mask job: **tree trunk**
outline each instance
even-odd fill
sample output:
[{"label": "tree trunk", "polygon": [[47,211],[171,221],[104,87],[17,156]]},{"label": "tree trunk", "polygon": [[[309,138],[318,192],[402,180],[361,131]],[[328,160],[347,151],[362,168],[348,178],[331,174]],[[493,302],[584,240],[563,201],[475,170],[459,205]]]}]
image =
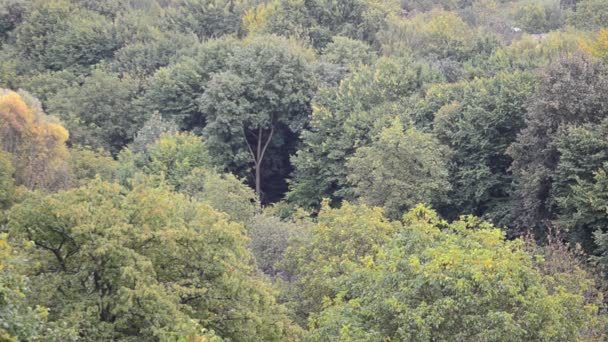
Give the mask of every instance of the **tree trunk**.
[{"label": "tree trunk", "polygon": [[259,161],[255,163],[255,190],[259,200],[260,200],[261,203],[261,161]]},{"label": "tree trunk", "polygon": [[263,128],[260,127],[258,130],[257,139],[257,144],[256,153],[254,154],[251,146],[247,143],[253,158],[255,169],[255,189],[256,193],[261,204],[262,200],[261,179],[262,168],[262,164],[265,153],[269,145],[274,133],[274,125],[271,125],[270,131],[267,138],[265,140],[262,133],[264,133]]}]

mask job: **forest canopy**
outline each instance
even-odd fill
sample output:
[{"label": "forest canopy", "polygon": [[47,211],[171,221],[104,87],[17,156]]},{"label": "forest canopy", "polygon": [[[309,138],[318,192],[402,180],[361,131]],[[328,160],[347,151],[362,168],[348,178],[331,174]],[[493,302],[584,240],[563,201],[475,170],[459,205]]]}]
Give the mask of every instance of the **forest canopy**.
[{"label": "forest canopy", "polygon": [[604,298],[608,283],[608,1],[602,0],[237,0],[0,0],[0,341],[437,341],[602,341],[608,338],[608,308]]}]

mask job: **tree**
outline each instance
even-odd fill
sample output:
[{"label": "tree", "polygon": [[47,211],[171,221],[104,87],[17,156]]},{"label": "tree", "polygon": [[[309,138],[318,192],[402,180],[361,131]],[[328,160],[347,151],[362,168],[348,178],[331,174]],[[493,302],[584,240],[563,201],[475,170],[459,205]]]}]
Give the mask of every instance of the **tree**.
[{"label": "tree", "polygon": [[420,57],[435,59],[451,59],[457,61],[469,59],[475,54],[478,47],[476,43],[479,39],[479,34],[453,12],[449,12],[436,9],[430,12],[418,14],[410,19],[397,16],[392,16],[388,22],[387,28],[379,33],[379,40],[385,54],[401,55],[413,52]]},{"label": "tree", "polygon": [[213,74],[225,70],[227,61],[234,52],[236,41],[232,39],[218,39],[208,41],[196,47],[196,53],[192,56],[183,56],[173,63],[157,71],[148,84],[144,98],[144,107],[150,113],[159,112],[163,118],[175,121],[184,130],[193,130],[200,133],[206,124],[206,114],[200,110],[197,100],[205,91],[205,86]]},{"label": "tree", "polygon": [[191,174],[194,169],[199,168],[210,168],[211,166],[207,147],[205,142],[199,137],[189,133],[177,133],[175,134],[164,134],[147,146],[143,151],[135,152],[129,149],[122,150],[118,158],[119,159],[122,176],[121,182],[126,185],[128,183],[128,179],[134,177],[138,170],[149,175],[163,176],[167,183],[174,191],[181,191],[181,184],[185,181],[185,177]]},{"label": "tree", "polygon": [[[526,253],[521,240],[507,241],[503,232],[473,217],[464,217],[450,224],[439,219],[433,211],[420,205],[405,216],[403,226],[395,236],[372,257],[365,258],[354,265],[350,278],[333,289],[337,294],[312,322],[309,341],[346,340],[356,341],[403,340],[421,341],[428,340],[483,340],[502,341],[535,340],[582,340],[594,338],[602,334],[603,318],[597,314],[602,296],[593,290],[595,285],[589,274],[578,273],[585,276],[579,282],[569,283],[573,288],[556,285],[563,277],[560,271],[545,275],[536,267],[531,256]],[[595,294],[587,298],[587,290]]]},{"label": "tree", "polygon": [[599,125],[588,124],[567,127],[559,132],[556,143],[560,157],[555,170],[551,194],[556,207],[556,217],[552,222],[555,226],[565,231],[570,242],[582,245],[587,252],[592,253],[596,252],[597,246],[594,242],[594,235],[605,231],[603,224],[605,217],[603,210],[604,199],[605,165],[608,161],[607,145],[608,129],[608,120],[604,119]]},{"label": "tree", "polygon": [[53,118],[46,115],[42,110],[39,102],[27,93],[20,94],[0,88],[0,149],[10,154],[12,164],[15,169],[15,184],[23,185],[30,189],[52,190],[65,186],[66,174],[66,166],[65,162],[68,156],[68,151],[65,143],[68,138],[68,131]]},{"label": "tree", "polygon": [[241,223],[247,224],[251,221],[259,206],[255,193],[239,179],[230,174],[222,174],[213,169],[206,144],[200,137],[187,133],[165,134],[138,153],[128,149],[123,150],[119,155],[120,166],[118,172],[121,183],[131,187],[133,182],[138,182],[142,172],[152,178],[144,180],[144,184],[159,186],[167,185],[174,191],[182,193],[229,215],[232,220]]},{"label": "tree", "polygon": [[69,157],[67,161],[69,173],[69,185],[72,187],[78,187],[83,186],[92,180],[98,177],[106,181],[112,181],[117,180],[118,164],[107,151],[100,149],[96,150],[86,147],[76,145],[71,148],[69,152]]},{"label": "tree", "polygon": [[569,19],[570,24],[580,29],[591,31],[606,27],[608,20],[608,5],[605,1],[599,0],[582,0],[577,2],[575,7],[576,9],[572,14]]},{"label": "tree", "polygon": [[8,208],[12,204],[14,196],[15,190],[14,177],[15,169],[12,164],[11,160],[11,156],[7,153],[0,151],[0,210]]},{"label": "tree", "polygon": [[81,84],[75,83],[59,92],[47,102],[48,111],[64,120],[72,135],[70,141],[75,144],[79,144],[96,148],[103,148],[115,155],[133,139],[136,133],[144,123],[145,117],[134,101],[138,93],[138,85],[135,79],[128,76],[123,77],[100,69],[95,69]]},{"label": "tree", "polygon": [[287,318],[284,309],[276,303],[269,284],[257,276],[252,257],[246,246],[248,240],[241,225],[228,221],[226,216],[215,211],[210,207],[164,189],[139,186],[130,191],[114,184],[97,180],[84,187],[43,197],[35,194],[10,210],[8,223],[13,239],[31,241],[36,245],[27,254],[32,291],[27,303],[49,305],[49,323],[75,330],[80,337],[93,340],[131,340],[136,339],[155,340],[202,337],[214,332],[221,338],[243,341],[287,341],[296,339],[298,331]]},{"label": "tree", "polygon": [[361,66],[348,76],[336,87],[324,87],[319,90],[313,102],[313,113],[309,127],[301,133],[302,144],[292,160],[295,169],[287,196],[288,200],[307,209],[318,207],[323,197],[329,197],[332,202],[337,203],[342,199],[353,200],[354,196],[347,182],[346,160],[360,147],[370,145],[372,137],[388,126],[395,116],[401,115],[406,123],[412,121],[418,126],[427,126],[426,118],[418,118],[411,114],[412,102],[417,100],[415,96],[424,92],[427,86],[442,79],[438,72],[427,65],[406,59],[379,58],[373,66]]},{"label": "tree", "polygon": [[243,30],[250,35],[260,35],[269,34],[280,35],[286,37],[293,37],[303,41],[312,41],[311,32],[314,31],[317,25],[314,18],[312,18],[306,7],[309,4],[303,0],[289,0],[283,1],[275,0],[271,2],[262,3],[246,10],[242,18],[243,24]]},{"label": "tree", "polygon": [[346,163],[349,174],[347,178],[354,188],[355,193],[364,204],[384,207],[389,218],[400,218],[407,210],[412,208],[419,203],[440,203],[446,200],[445,196],[451,188],[448,177],[448,171],[449,149],[442,145],[430,134],[421,132],[411,128],[404,131],[401,121],[397,117],[389,128],[383,129],[374,142],[368,146],[360,147]]},{"label": "tree", "polygon": [[588,43],[583,43],[583,48],[589,53],[593,56],[600,59],[604,61],[608,61],[608,29],[603,29],[598,31],[597,35]]},{"label": "tree", "polygon": [[152,29],[151,33],[140,39],[127,43],[114,53],[111,64],[112,70],[121,74],[129,74],[144,79],[154,74],[158,69],[168,66],[179,56],[186,53],[183,51],[189,49],[199,44],[198,38],[192,34],[183,34],[171,31],[169,32],[162,32],[158,29]]},{"label": "tree", "polygon": [[579,177],[573,177],[576,183],[572,184],[566,196],[558,197],[556,200],[559,206],[561,215],[554,222],[568,234],[569,240],[582,245],[584,249],[594,254],[599,255],[602,266],[606,267],[606,249],[607,245],[606,226],[608,222],[605,211],[608,200],[607,188],[608,180],[606,172],[608,166],[606,163],[600,168],[594,171],[592,179],[586,180]]},{"label": "tree", "polygon": [[323,205],[318,215],[316,224],[312,228],[310,238],[302,240],[288,247],[282,269],[292,280],[292,287],[288,293],[288,297],[295,302],[295,311],[303,326],[309,315],[320,312],[328,301],[338,295],[339,285],[351,277],[353,269],[358,264],[366,260],[374,258],[382,245],[394,238],[400,227],[400,222],[391,222],[383,216],[381,209],[368,207],[364,205],[352,205],[346,202],[338,209],[331,209],[327,200]]},{"label": "tree", "polygon": [[258,196],[263,200],[263,169],[270,158],[266,155],[271,149],[276,154],[283,149],[282,158],[287,160],[290,147],[287,143],[288,137],[295,135],[305,126],[310,110],[310,99],[313,87],[310,70],[304,54],[300,49],[287,41],[276,37],[256,38],[237,49],[228,62],[227,70],[213,76],[200,100],[200,109],[207,114],[208,123],[204,130],[212,156],[228,170],[240,174],[239,170],[248,169],[247,164],[252,163],[255,175],[253,183]]},{"label": "tree", "polygon": [[224,35],[238,33],[241,25],[241,17],[245,3],[244,1],[210,0],[177,0],[175,6],[171,8],[169,16],[170,24],[183,32],[194,32],[201,40],[207,38],[217,38]]},{"label": "tree", "polygon": [[377,55],[369,45],[361,41],[339,36],[335,36],[332,42],[330,43],[323,49],[321,57],[326,62],[346,67],[356,67],[362,65],[370,65],[377,59]]},{"label": "tree", "polygon": [[266,274],[273,277],[287,276],[281,271],[281,265],[284,261],[286,251],[290,245],[301,243],[309,238],[312,224],[304,220],[282,220],[277,217],[265,213],[255,216],[247,226],[251,236],[251,241],[249,247],[255,257],[258,267]]},{"label": "tree", "polygon": [[[608,103],[604,95],[608,90],[608,70],[603,63],[582,55],[563,58],[546,68],[540,82],[537,94],[533,96],[525,118],[526,126],[519,134],[516,141],[509,147],[508,153],[513,159],[512,169],[515,183],[513,198],[514,206],[513,210],[514,226],[520,229],[537,229],[543,235],[546,226],[557,214],[554,195],[555,187],[556,169],[561,159],[557,144],[561,131],[572,125],[590,124],[595,125],[601,122],[608,114]],[[601,165],[596,165],[593,169],[587,170],[588,174]]]},{"label": "tree", "polygon": [[8,243],[6,234],[0,234],[0,319],[3,323],[0,327],[0,339],[3,341],[12,341],[33,340],[49,338],[65,340],[75,337],[68,332],[53,328],[47,324],[48,309],[41,306],[32,307],[27,305],[27,297],[30,293],[29,284],[29,279],[19,272],[23,267],[26,262],[23,255],[16,249]]},{"label": "tree", "polygon": [[531,4],[530,4],[519,7],[514,14],[515,20],[517,25],[526,32],[537,34],[548,32],[559,28],[563,23],[563,19],[561,15],[561,11],[557,8],[553,7]]},{"label": "tree", "polygon": [[136,153],[146,152],[151,145],[164,135],[176,135],[178,131],[177,125],[172,121],[163,119],[159,112],[154,112],[146,121],[141,128],[135,135],[133,142],[128,146],[132,151]]},{"label": "tree", "polygon": [[28,13],[16,30],[16,44],[22,57],[29,61],[35,67],[41,69],[60,70],[66,68],[75,68],[80,72],[79,68],[93,65],[105,58],[111,57],[113,52],[120,46],[120,42],[115,39],[114,26],[110,20],[94,12],[79,8],[64,0],[38,2]]},{"label": "tree", "polygon": [[527,72],[506,73],[502,72],[492,78],[479,78],[472,81],[434,87],[427,94],[424,104],[420,106],[420,111],[435,111],[434,116],[433,130],[438,139],[452,149],[450,173],[450,182],[453,188],[447,197],[451,200],[440,210],[443,215],[453,218],[463,214],[482,216],[496,224],[505,225],[510,207],[510,196],[512,189],[512,176],[509,169],[513,160],[506,153],[507,149],[515,140],[519,132],[525,125],[524,120],[528,98],[534,92],[536,83],[533,75]]},{"label": "tree", "polygon": [[254,191],[249,187],[240,179],[229,173],[219,173],[213,170],[202,168],[196,168],[192,170],[193,171],[182,179],[180,187],[182,192],[201,202],[209,205],[218,211],[225,213],[234,221],[245,224],[248,229],[252,223],[255,215],[259,211],[259,201]]},{"label": "tree", "polygon": [[10,32],[16,28],[21,22],[23,18],[27,11],[28,2],[24,0],[0,0],[0,47],[2,44],[2,42],[6,40]]}]

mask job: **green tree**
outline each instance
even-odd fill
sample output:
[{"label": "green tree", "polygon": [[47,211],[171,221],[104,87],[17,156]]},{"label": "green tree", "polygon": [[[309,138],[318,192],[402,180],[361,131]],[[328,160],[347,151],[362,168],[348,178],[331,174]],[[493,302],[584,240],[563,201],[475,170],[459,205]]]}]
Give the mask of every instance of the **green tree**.
[{"label": "green tree", "polygon": [[173,135],[164,134],[157,140],[149,145],[142,151],[136,152],[125,148],[119,155],[119,178],[122,184],[130,185],[134,180],[137,184],[141,172],[153,178],[147,179],[143,183],[158,186],[165,183],[173,190],[184,194],[201,202],[208,204],[217,210],[228,214],[232,220],[242,223],[249,223],[258,209],[259,205],[255,193],[239,179],[230,174],[220,174],[212,168],[211,162],[206,143],[200,137],[187,133],[180,133]]},{"label": "green tree", "polygon": [[12,164],[11,160],[11,156],[6,152],[0,151],[0,210],[8,208],[12,204],[14,196],[15,190],[15,184],[14,177],[15,169]]},{"label": "green tree", "polygon": [[[513,159],[512,169],[515,183],[513,212],[514,226],[519,229],[539,229],[541,234],[558,212],[555,201],[556,191],[556,171],[560,161],[560,152],[557,147],[561,131],[572,125],[598,125],[608,114],[608,103],[604,95],[608,90],[608,68],[601,62],[582,55],[578,55],[561,59],[547,68],[540,80],[538,92],[533,96],[525,118],[526,126],[518,136],[516,141],[509,147],[508,153]],[[602,164],[596,164],[593,168],[586,171],[589,175]],[[578,154],[576,158],[585,158]]]},{"label": "green tree", "polygon": [[282,341],[295,339],[298,330],[289,322],[283,308],[276,304],[270,285],[257,275],[252,257],[246,247],[248,241],[242,225],[231,222],[210,207],[164,189],[139,186],[130,191],[119,186],[97,180],[85,187],[44,197],[34,195],[10,210],[8,224],[13,238],[33,241],[36,247],[28,252],[32,294],[28,299],[29,303],[49,305],[49,322],[75,330],[80,337],[92,340],[116,339],[121,340],[163,340],[204,335],[206,331],[213,331],[222,338],[243,341]]},{"label": "green tree", "polygon": [[251,236],[251,241],[249,246],[256,259],[257,265],[265,274],[276,277],[281,277],[284,273],[281,268],[287,250],[290,245],[301,243],[310,238],[311,223],[304,220],[282,220],[277,217],[265,213],[255,216],[247,226]]},{"label": "green tree", "polygon": [[429,125],[425,118],[417,118],[410,114],[409,108],[413,107],[411,100],[414,96],[423,93],[428,85],[442,79],[438,72],[424,64],[413,62],[407,59],[379,58],[373,66],[361,66],[346,78],[336,87],[324,87],[319,90],[313,102],[313,113],[309,128],[301,132],[302,144],[292,160],[295,169],[287,197],[289,201],[306,208],[318,208],[322,197],[328,197],[334,202],[338,202],[343,198],[350,200],[355,199],[347,182],[347,171],[345,167],[347,159],[353,155],[357,148],[369,145],[372,137],[376,135],[398,115],[404,115],[403,121],[407,123],[411,121],[421,126]]},{"label": "green tree", "polygon": [[[529,340],[556,340],[573,341],[590,339],[602,334],[604,319],[597,314],[601,305],[601,295],[594,291],[594,280],[586,273],[571,289],[555,284],[564,281],[560,271],[545,275],[536,267],[531,256],[526,253],[521,240],[507,241],[503,232],[473,217],[465,217],[450,224],[440,220],[434,212],[419,206],[406,215],[403,227],[395,237],[376,253],[376,258],[366,258],[354,266],[350,278],[333,290],[340,294],[311,322],[312,329],[308,340],[314,341],[439,340],[451,341],[466,340],[510,341]],[[587,297],[588,291],[596,294]]]},{"label": "green tree", "polygon": [[0,0],[0,47],[2,46],[2,42],[8,38],[9,33],[13,30],[20,24],[24,17],[27,12],[28,6],[28,1],[24,0]]},{"label": "green tree", "polygon": [[411,128],[404,131],[402,122],[397,117],[389,127],[383,130],[371,145],[359,148],[346,164],[349,173],[347,178],[354,188],[354,192],[362,202],[368,205],[384,207],[389,218],[400,218],[407,210],[412,208],[419,203],[435,204],[446,200],[446,195],[451,187],[449,180],[448,163],[450,150],[442,145],[430,134],[421,132]]},{"label": "green tree", "polygon": [[28,307],[27,299],[31,290],[28,277],[19,272],[27,261],[22,253],[8,243],[6,234],[0,234],[0,322],[0,340],[8,342],[16,341],[37,340],[48,338],[63,340],[69,340],[75,336],[70,336],[69,331],[61,331],[52,327],[47,324],[48,309],[42,306]]},{"label": "green tree", "polygon": [[310,238],[299,241],[288,248],[286,254],[282,269],[292,280],[292,287],[288,293],[288,297],[295,302],[295,309],[301,324],[305,323],[306,318],[311,314],[320,312],[327,302],[338,295],[339,285],[351,277],[353,269],[361,262],[375,257],[381,246],[395,237],[401,226],[399,222],[391,222],[384,217],[380,208],[372,208],[362,205],[358,206],[345,203],[338,209],[330,209],[328,202],[324,202],[316,223],[312,228]]},{"label": "green tree", "polygon": [[[253,164],[254,175],[253,182],[257,194],[263,201],[263,180],[264,168],[271,166],[270,162],[276,159],[286,162],[290,152],[289,140],[305,126],[310,110],[310,99],[313,88],[312,77],[308,63],[303,52],[296,46],[283,39],[275,37],[256,38],[237,49],[228,62],[227,71],[215,74],[200,99],[200,109],[206,113],[208,123],[204,130],[212,157],[228,170],[239,174]],[[284,170],[282,175],[270,175],[276,177],[286,177]]]},{"label": "green tree", "polygon": [[16,43],[22,57],[29,61],[33,66],[41,69],[60,70],[66,68],[76,68],[95,64],[101,60],[112,56],[113,51],[119,47],[120,43],[115,37],[113,24],[110,20],[94,12],[79,8],[65,0],[38,1],[16,30]]},{"label": "green tree", "polygon": [[233,175],[228,173],[221,173],[205,168],[194,168],[193,171],[182,179],[180,186],[182,192],[203,203],[207,203],[212,207],[217,210],[227,214],[234,222],[244,223],[247,227],[251,224],[255,214],[259,211],[259,201],[254,191],[249,187],[240,179]]},{"label": "green tree", "polygon": [[197,100],[205,91],[205,86],[214,73],[225,70],[227,61],[233,54],[237,42],[232,39],[219,39],[217,40],[210,40],[196,47],[196,52],[191,56],[186,55],[166,67],[159,69],[154,75],[147,86],[143,105],[150,113],[159,112],[163,118],[175,121],[182,129],[200,132],[206,124],[206,115],[199,107]]},{"label": "green tree", "polygon": [[605,164],[601,167],[593,172],[593,176],[590,180],[586,180],[579,177],[573,176],[576,183],[570,186],[569,193],[565,196],[556,198],[560,209],[560,215],[555,222],[559,228],[564,229],[569,236],[570,240],[580,244],[588,251],[600,254],[602,266],[606,266],[606,249],[607,245],[606,234],[606,225],[608,222],[605,211],[606,206],[608,203],[608,195],[607,191],[608,179],[606,173],[607,165]]},{"label": "green tree", "polygon": [[550,16],[555,13],[560,13],[559,9],[555,9],[550,7],[537,4],[529,4],[520,7],[515,11],[514,16],[517,25],[526,32],[536,34],[544,33],[558,28],[564,23],[560,15],[557,19]]},{"label": "green tree", "polygon": [[237,1],[219,0],[176,0],[175,5],[170,8],[168,18],[170,25],[175,27],[184,32],[194,32],[200,39],[213,38],[217,38],[224,35],[239,33],[241,25],[241,18],[246,2],[241,0]]},{"label": "green tree", "polygon": [[332,42],[327,45],[323,50],[321,56],[323,61],[346,67],[356,67],[362,65],[371,65],[378,57],[371,47],[364,42],[340,36],[334,36]]},{"label": "green tree", "polygon": [[481,78],[468,82],[460,82],[456,84],[436,87],[429,91],[424,102],[417,110],[424,111],[435,111],[433,130],[440,141],[450,147],[453,152],[451,160],[450,179],[453,188],[449,195],[450,202],[441,210],[443,214],[454,218],[462,214],[472,214],[490,219],[496,224],[503,224],[510,209],[510,198],[512,179],[509,169],[513,160],[506,153],[507,148],[514,142],[519,132],[525,125],[524,120],[528,98],[535,92],[535,79],[531,73],[524,72],[502,73],[490,78]]},{"label": "green tree", "polygon": [[177,134],[178,130],[177,124],[172,121],[163,119],[159,112],[154,112],[146,121],[141,128],[135,135],[133,142],[128,146],[133,152],[138,153],[147,151],[148,147],[155,143],[160,138],[164,135],[173,135]]},{"label": "green tree", "polygon": [[593,31],[602,28],[608,27],[608,5],[605,1],[599,0],[581,0],[576,3],[576,9],[569,18],[569,22],[578,29]]},{"label": "green tree", "polygon": [[594,234],[605,231],[603,224],[605,216],[602,212],[605,194],[603,189],[605,165],[608,161],[607,144],[608,132],[608,120],[604,119],[599,125],[588,124],[566,127],[559,132],[556,143],[559,154],[559,159],[555,172],[551,195],[556,205],[556,219],[551,222],[559,228],[566,231],[571,242],[581,244],[587,252],[594,252],[597,247],[594,243]]},{"label": "green tree", "polygon": [[455,13],[436,9],[430,12],[418,14],[410,19],[397,16],[391,16],[386,29],[379,33],[379,40],[385,54],[401,55],[411,52],[424,58],[439,59],[449,59],[460,61],[471,58],[476,52],[479,34]]},{"label": "green tree", "polygon": [[96,150],[86,147],[76,145],[71,148],[69,152],[69,157],[67,161],[69,177],[69,182],[71,187],[78,187],[83,186],[92,180],[98,177],[106,181],[112,181],[117,179],[118,164],[107,151],[100,149]]},{"label": "green tree", "polygon": [[145,119],[141,111],[136,105],[134,99],[138,93],[138,84],[134,79],[128,76],[121,77],[117,74],[96,69],[80,84],[74,84],[60,91],[47,102],[48,112],[63,119],[71,133],[71,142],[95,148],[103,148],[115,155],[134,138],[135,134],[143,124]]}]

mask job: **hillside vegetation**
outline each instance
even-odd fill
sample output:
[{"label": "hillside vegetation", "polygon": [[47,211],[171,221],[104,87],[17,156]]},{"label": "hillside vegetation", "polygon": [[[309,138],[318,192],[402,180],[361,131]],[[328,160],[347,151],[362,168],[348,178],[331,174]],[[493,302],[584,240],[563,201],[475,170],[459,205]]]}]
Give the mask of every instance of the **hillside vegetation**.
[{"label": "hillside vegetation", "polygon": [[608,336],[606,294],[608,258],[608,0],[0,0],[0,341],[174,341],[179,342],[304,341],[604,341]]}]

